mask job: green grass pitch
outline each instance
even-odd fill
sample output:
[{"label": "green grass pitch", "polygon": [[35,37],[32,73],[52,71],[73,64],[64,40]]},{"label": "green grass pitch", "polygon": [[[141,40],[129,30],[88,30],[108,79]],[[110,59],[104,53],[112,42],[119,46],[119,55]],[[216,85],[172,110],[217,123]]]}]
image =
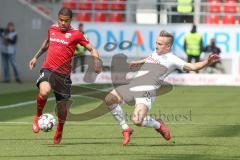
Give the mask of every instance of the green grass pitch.
[{"label": "green grass pitch", "polygon": [[[53,145],[53,139],[54,131],[46,133],[42,132],[35,134],[31,132],[31,122],[36,108],[34,103],[37,91],[33,84],[20,87],[14,84],[13,90],[2,87],[0,94],[0,159],[3,160],[43,160],[47,159],[54,160],[64,159],[69,160],[109,160],[173,160],[231,160],[240,159],[240,89],[239,87],[220,87],[200,86],[196,87],[180,86],[174,86],[172,91],[164,95],[158,97],[152,108],[151,115],[157,117],[163,118],[171,131],[172,141],[170,142],[165,141],[160,135],[151,128],[142,128],[136,127],[129,121],[133,107],[124,105],[124,110],[127,114],[127,118],[134,131],[130,145],[125,147],[121,145],[121,129],[116,123],[112,116],[108,113],[102,116],[86,121],[68,121],[65,127],[62,143],[59,145]],[[74,96],[71,112],[77,114],[84,113],[97,107],[101,102],[101,100],[86,95],[84,96]],[[49,112],[54,114],[54,99],[50,99],[45,108],[44,112]],[[89,85],[88,87],[96,88],[100,89],[110,87],[107,85]]]}]

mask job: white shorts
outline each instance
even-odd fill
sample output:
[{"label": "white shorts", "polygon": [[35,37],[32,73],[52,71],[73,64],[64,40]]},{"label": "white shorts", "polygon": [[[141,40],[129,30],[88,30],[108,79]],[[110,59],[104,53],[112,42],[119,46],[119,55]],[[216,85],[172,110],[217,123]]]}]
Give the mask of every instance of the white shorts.
[{"label": "white shorts", "polygon": [[135,105],[139,104],[143,104],[147,106],[149,112],[151,109],[152,105],[155,100],[155,97],[143,97],[141,98],[135,98]]}]

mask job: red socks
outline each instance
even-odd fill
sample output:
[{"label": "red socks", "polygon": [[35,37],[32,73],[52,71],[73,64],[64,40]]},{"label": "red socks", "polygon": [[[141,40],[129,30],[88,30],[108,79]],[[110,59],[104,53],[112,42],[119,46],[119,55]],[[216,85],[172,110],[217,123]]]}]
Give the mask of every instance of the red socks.
[{"label": "red socks", "polygon": [[38,95],[37,100],[37,111],[36,116],[38,117],[42,115],[42,112],[45,105],[47,101],[47,99],[43,99],[42,96]]},{"label": "red socks", "polygon": [[64,107],[60,107],[62,108],[58,111],[57,116],[58,114],[58,123],[57,130],[62,131],[63,129],[63,127],[67,117],[67,109],[64,105]]}]

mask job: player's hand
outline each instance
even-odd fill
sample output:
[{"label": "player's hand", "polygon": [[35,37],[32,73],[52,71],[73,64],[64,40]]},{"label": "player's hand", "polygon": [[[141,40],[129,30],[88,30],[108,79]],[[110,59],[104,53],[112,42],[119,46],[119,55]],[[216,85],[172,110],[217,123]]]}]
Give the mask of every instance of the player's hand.
[{"label": "player's hand", "polygon": [[131,63],[131,61],[128,65],[129,69],[133,69],[139,66],[137,63]]},{"label": "player's hand", "polygon": [[98,75],[102,70],[102,63],[100,59],[95,58],[94,61],[94,70]]},{"label": "player's hand", "polygon": [[35,57],[29,62],[29,69],[32,70],[33,70],[34,66],[35,67],[37,60]]},{"label": "player's hand", "polygon": [[210,54],[208,57],[208,64],[212,64],[220,60],[220,59],[219,55],[215,54]]}]

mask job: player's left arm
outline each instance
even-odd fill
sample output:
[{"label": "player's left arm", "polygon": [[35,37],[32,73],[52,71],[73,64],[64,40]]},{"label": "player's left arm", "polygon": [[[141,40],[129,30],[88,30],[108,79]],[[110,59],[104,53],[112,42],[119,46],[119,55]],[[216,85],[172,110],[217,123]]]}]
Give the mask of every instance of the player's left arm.
[{"label": "player's left arm", "polygon": [[210,54],[207,59],[204,60],[200,62],[192,63],[188,63],[184,64],[183,69],[183,70],[188,71],[196,71],[201,69],[220,60],[220,57],[216,54]]},{"label": "player's left arm", "polygon": [[102,69],[101,60],[100,62],[99,54],[96,48],[94,47],[89,43],[84,47],[90,52],[91,55],[94,59],[94,68],[96,73],[100,73]]}]

